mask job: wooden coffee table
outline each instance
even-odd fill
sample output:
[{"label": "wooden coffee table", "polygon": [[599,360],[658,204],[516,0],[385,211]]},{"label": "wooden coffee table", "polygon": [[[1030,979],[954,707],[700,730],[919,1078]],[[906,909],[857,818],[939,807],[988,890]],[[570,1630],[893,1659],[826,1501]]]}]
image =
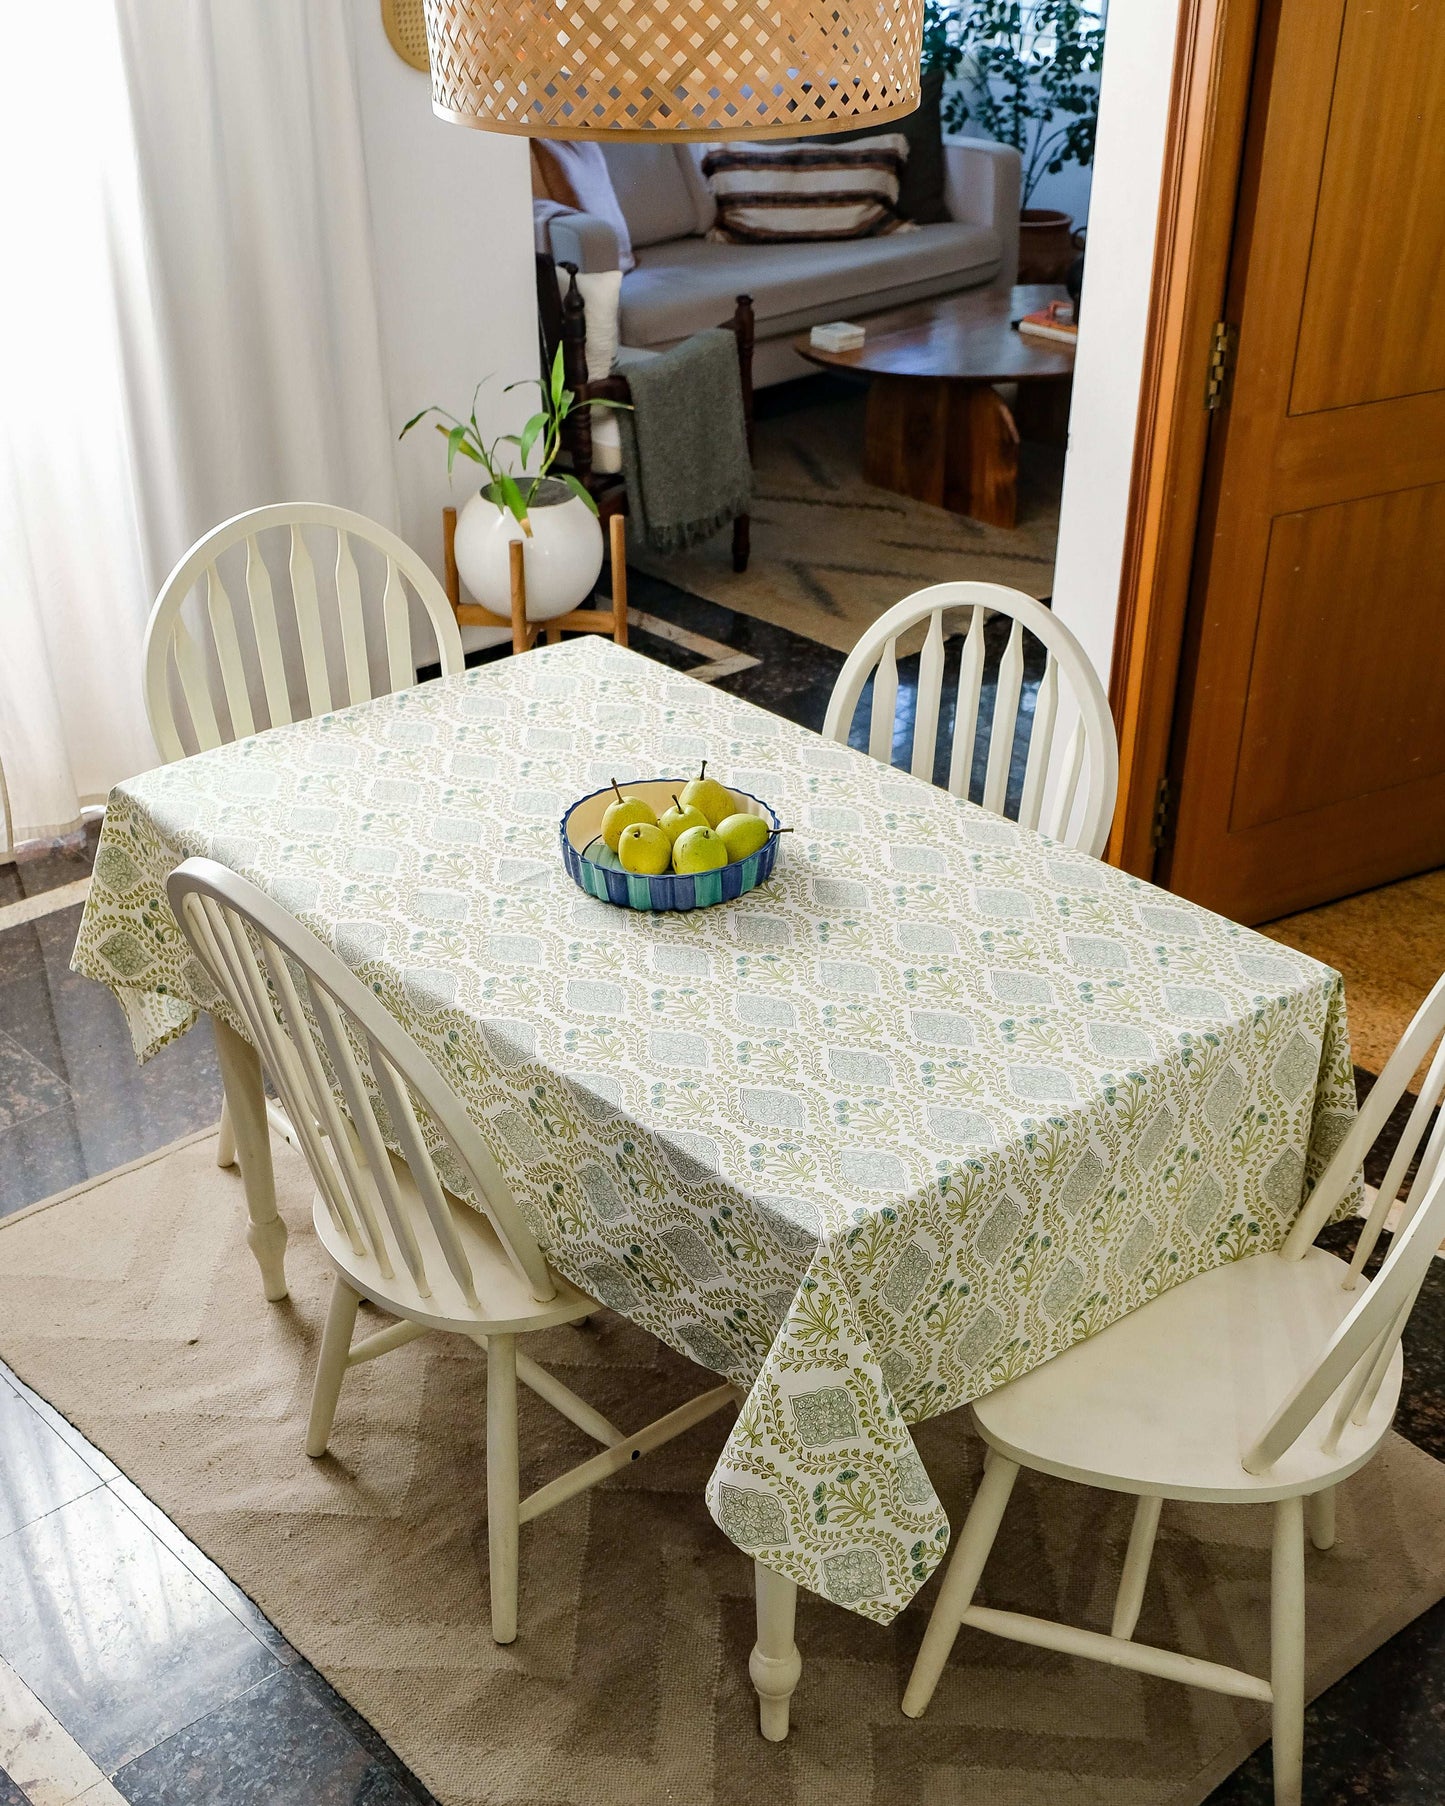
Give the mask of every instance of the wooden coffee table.
[{"label": "wooden coffee table", "polygon": [[[1021,423],[1031,437],[1062,438],[1075,356],[1073,345],[1030,337],[1012,329],[1012,320],[1068,296],[1062,287],[1023,284],[1010,291],[979,289],[913,304],[861,319],[868,341],[856,352],[830,353],[813,347],[804,333],[793,342],[798,354],[819,365],[869,375],[863,475],[868,482],[1010,529],[1016,522],[1018,455]],[[992,385],[1017,383],[1017,400],[1011,409]]]}]

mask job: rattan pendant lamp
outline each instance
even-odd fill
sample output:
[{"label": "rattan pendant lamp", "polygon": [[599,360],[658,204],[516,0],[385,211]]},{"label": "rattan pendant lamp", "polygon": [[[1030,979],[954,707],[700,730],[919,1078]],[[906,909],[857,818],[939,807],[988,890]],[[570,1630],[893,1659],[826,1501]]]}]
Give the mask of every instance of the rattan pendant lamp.
[{"label": "rattan pendant lamp", "polygon": [[827,127],[886,121],[912,112],[918,105],[923,0],[586,0],[559,6],[543,0],[425,0],[435,112],[443,118],[478,129],[553,139],[762,139],[801,136]]}]

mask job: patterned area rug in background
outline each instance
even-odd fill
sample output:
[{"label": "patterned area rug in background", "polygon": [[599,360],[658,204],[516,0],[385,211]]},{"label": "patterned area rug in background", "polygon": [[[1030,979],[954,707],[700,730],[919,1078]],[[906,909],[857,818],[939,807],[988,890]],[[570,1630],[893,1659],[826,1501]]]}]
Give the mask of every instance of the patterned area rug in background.
[{"label": "patterned area rug in background", "polygon": [[[0,1230],[0,1354],[100,1448],[255,1600],[301,1653],[372,1723],[446,1806],[943,1806],[1195,1806],[1268,1734],[1267,1708],[964,1632],[926,1719],[905,1721],[898,1703],[938,1581],[887,1629],[810,1597],[799,1602],[798,1637],[805,1664],[787,1744],[762,1741],[746,1664],[754,1634],[750,1565],[708,1519],[702,1488],[727,1428],[719,1418],[522,1530],[521,1634],[507,1649],[487,1632],[484,1356],[457,1337],[426,1337],[348,1376],[329,1457],[310,1463],[301,1445],[329,1274],[310,1229],[310,1180],[297,1154],[277,1145],[278,1196],[291,1231],[289,1301],[267,1308],[245,1240],[239,1179],[217,1170],[209,1135],[10,1219]],[[1445,1593],[1445,1475],[1435,1460],[1393,1435],[1377,1461],[1342,1487],[1337,1548],[1308,1558],[1309,1690],[1314,1695]],[[1267,1674],[1268,1512],[1168,1505],[1138,1635]],[[991,1603],[1106,1628],[1129,1524],[1128,1500],[1025,1475],[985,1580]],[[592,1324],[535,1338],[533,1352],[619,1423],[638,1425],[703,1387],[709,1376],[604,1310]],[[958,1413],[920,1426],[918,1446],[956,1526],[976,1485],[978,1450]],[[592,1447],[524,1388],[521,1396],[523,1488],[531,1490]]]},{"label": "patterned area rug in background", "polygon": [[730,535],[725,532],[686,554],[666,557],[629,547],[629,563],[695,594],[849,653],[865,627],[909,592],[940,581],[967,579],[994,581],[1042,598],[1051,594],[1062,474],[1063,451],[1040,445],[1024,445],[1017,529],[1001,529],[864,483],[861,474],[865,399],[862,392],[817,383],[820,401],[761,418],[757,425],[751,562],[745,574],[732,572]]}]

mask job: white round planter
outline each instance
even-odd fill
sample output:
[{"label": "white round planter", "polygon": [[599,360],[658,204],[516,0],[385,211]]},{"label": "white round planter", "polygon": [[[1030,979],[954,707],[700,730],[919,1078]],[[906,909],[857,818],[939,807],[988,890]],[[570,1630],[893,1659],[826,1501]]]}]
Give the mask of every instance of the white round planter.
[{"label": "white round planter", "polygon": [[[458,513],[454,554],[463,585],[475,601],[507,620],[511,616],[510,545],[515,539],[523,542],[528,621],[545,623],[581,605],[593,591],[603,562],[604,543],[599,521],[585,503],[557,478],[542,480],[528,510],[530,538],[509,510],[492,498],[492,485],[472,495]],[[510,633],[499,628],[463,628],[463,642],[468,650],[502,642]]]}]

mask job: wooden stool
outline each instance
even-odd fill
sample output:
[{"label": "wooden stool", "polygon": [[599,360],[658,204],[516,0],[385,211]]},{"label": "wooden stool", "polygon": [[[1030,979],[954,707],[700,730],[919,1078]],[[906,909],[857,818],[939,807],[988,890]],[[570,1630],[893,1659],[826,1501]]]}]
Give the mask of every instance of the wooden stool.
[{"label": "wooden stool", "polygon": [[548,644],[556,644],[564,631],[609,633],[618,645],[627,646],[627,582],[625,552],[626,517],[615,513],[608,522],[609,531],[612,601],[610,609],[579,608],[543,623],[528,623],[526,612],[524,539],[510,542],[511,618],[501,616],[475,602],[462,600],[459,573],[455,556],[456,508],[448,506],[443,511],[445,589],[459,627],[478,626],[511,629],[513,653],[529,650],[542,632]]}]

